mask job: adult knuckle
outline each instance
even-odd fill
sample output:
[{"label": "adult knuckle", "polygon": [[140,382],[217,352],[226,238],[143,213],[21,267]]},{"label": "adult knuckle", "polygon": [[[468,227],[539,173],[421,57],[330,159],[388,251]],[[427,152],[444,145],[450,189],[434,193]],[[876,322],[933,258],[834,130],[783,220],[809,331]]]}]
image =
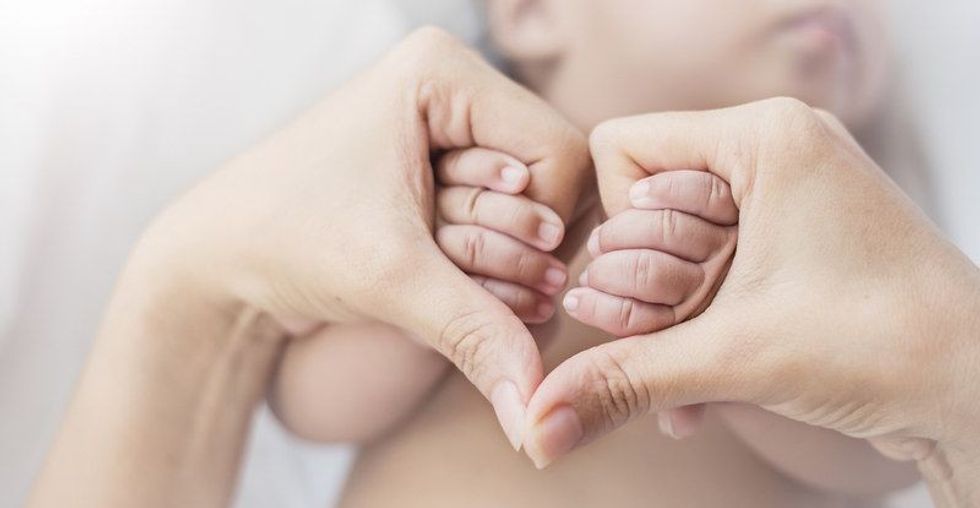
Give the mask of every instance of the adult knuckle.
[{"label": "adult knuckle", "polygon": [[836,124],[840,121],[835,115],[828,111],[822,108],[812,108],[813,112],[822,120],[830,124]]},{"label": "adult knuckle", "polygon": [[811,139],[813,135],[824,131],[823,124],[820,118],[813,108],[798,99],[786,97],[771,99],[772,114],[775,118],[773,124],[777,126],[782,140],[792,143],[798,143],[800,138]]},{"label": "adult knuckle", "polygon": [[461,43],[456,38],[444,29],[431,25],[427,25],[418,28],[411,32],[403,41],[400,46],[403,50],[419,55],[428,56],[435,51],[441,51],[458,46]]},{"label": "adult knuckle", "polygon": [[450,68],[460,63],[459,57],[466,52],[461,50],[466,47],[458,39],[443,29],[433,26],[423,26],[413,31],[394,47],[385,59],[386,64],[398,78],[405,81],[406,88],[417,89],[420,96],[430,99],[440,96],[446,92],[443,88],[444,80],[439,77],[445,77],[443,69]]},{"label": "adult knuckle", "polygon": [[486,360],[490,354],[492,324],[485,320],[479,311],[470,311],[456,316],[448,321],[442,329],[438,337],[436,346],[443,355],[455,364],[459,370],[471,379],[478,379],[487,364]]},{"label": "adult knuckle", "polygon": [[774,97],[761,102],[772,114],[779,116],[788,116],[792,117],[812,114],[812,108],[804,102],[796,98],[783,96],[785,97]]},{"label": "adult knuckle", "polygon": [[650,396],[643,383],[631,374],[624,361],[615,354],[601,347],[593,349],[594,392],[603,416],[611,427],[619,426],[627,421],[632,417],[645,413],[650,406]]}]

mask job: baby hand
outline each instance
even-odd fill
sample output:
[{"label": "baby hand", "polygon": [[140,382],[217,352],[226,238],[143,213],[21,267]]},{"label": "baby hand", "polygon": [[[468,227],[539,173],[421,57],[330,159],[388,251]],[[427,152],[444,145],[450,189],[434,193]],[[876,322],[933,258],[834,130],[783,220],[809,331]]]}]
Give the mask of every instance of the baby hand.
[{"label": "baby hand", "polygon": [[569,314],[580,321],[618,336],[636,335],[660,330],[687,320],[704,310],[710,302],[726,274],[736,247],[738,211],[727,183],[706,171],[671,171],[659,173],[639,182],[631,188],[630,197],[634,208],[616,215],[594,230],[588,242],[588,248],[594,259],[579,279],[581,286],[566,293],[564,305]]},{"label": "baby hand", "polygon": [[503,153],[481,148],[471,148],[449,152],[441,157],[436,163],[437,211],[436,241],[448,258],[512,309],[519,318],[528,323],[540,323],[549,320],[556,308],[551,299],[564,288],[568,276],[565,264],[549,253],[560,245],[564,234],[564,223],[553,210],[521,194],[530,182],[530,173],[524,164]]}]

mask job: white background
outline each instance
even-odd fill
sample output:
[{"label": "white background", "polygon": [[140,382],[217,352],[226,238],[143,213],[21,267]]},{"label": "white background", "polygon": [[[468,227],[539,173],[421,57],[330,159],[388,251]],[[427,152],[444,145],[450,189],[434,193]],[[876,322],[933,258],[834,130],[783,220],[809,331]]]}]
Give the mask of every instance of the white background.
[{"label": "white background", "polygon": [[[474,33],[475,23],[462,2],[440,1],[232,0],[0,0],[0,416],[0,490],[6,500],[20,500],[41,458],[98,321],[99,312],[127,250],[151,215],[178,191],[223,160],[275,128],[399,38],[413,24],[426,20],[451,25],[465,35]],[[974,124],[980,113],[980,4],[971,0],[932,2],[893,0],[900,54],[912,74],[923,126],[935,166],[947,232],[976,261],[980,261],[980,139]],[[246,506],[324,507],[341,482],[351,451],[343,447],[315,449],[298,446],[278,431],[263,412],[251,448],[239,505]],[[927,506],[922,490],[904,499],[901,506]],[[405,17],[398,8],[411,4],[413,16]]]}]

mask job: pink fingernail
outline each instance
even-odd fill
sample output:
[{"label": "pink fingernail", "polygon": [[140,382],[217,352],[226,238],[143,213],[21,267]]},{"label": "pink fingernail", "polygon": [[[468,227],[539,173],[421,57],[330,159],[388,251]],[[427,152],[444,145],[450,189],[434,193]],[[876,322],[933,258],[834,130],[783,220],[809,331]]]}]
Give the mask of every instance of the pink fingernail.
[{"label": "pink fingernail", "polygon": [[523,181],[527,171],[526,169],[513,166],[507,166],[501,169],[500,174],[501,179],[506,183],[512,186],[517,186]]},{"label": "pink fingernail", "polygon": [[571,293],[567,293],[563,301],[563,306],[567,311],[572,312],[576,310],[579,306],[580,301],[578,297]]},{"label": "pink fingernail", "polygon": [[549,319],[553,315],[554,311],[554,305],[550,302],[545,301],[540,303],[537,307],[537,315],[542,319]]},{"label": "pink fingernail", "polygon": [[551,223],[543,222],[538,226],[538,237],[550,246],[556,246],[560,240],[562,228]]},{"label": "pink fingernail", "polygon": [[493,390],[490,398],[492,406],[505,434],[513,448],[519,452],[523,438],[523,430],[525,419],[525,407],[517,387],[512,381],[503,380]]},{"label": "pink fingernail", "polygon": [[545,273],[545,280],[548,285],[557,288],[563,287],[567,279],[567,275],[566,272],[560,269],[552,267],[547,269]]},{"label": "pink fingernail", "polygon": [[657,414],[658,427],[662,434],[673,439],[679,439],[679,437],[675,431],[673,421],[669,412],[662,412]]},{"label": "pink fingernail", "polygon": [[630,199],[633,205],[638,206],[642,206],[650,202],[649,194],[651,187],[649,182],[645,181],[640,181],[632,186],[629,192]]},{"label": "pink fingernail", "polygon": [[571,451],[582,439],[584,435],[584,430],[581,422],[576,412],[570,406],[561,406],[554,409],[532,428],[531,437],[528,441],[526,451],[538,469],[542,469],[555,460]]},{"label": "pink fingernail", "polygon": [[590,254],[594,257],[598,256],[600,253],[600,249],[598,231],[599,233],[599,226],[593,229],[587,242],[587,248]]},{"label": "pink fingernail", "polygon": [[584,270],[580,275],[578,279],[579,285],[582,286],[588,286],[588,270]]}]

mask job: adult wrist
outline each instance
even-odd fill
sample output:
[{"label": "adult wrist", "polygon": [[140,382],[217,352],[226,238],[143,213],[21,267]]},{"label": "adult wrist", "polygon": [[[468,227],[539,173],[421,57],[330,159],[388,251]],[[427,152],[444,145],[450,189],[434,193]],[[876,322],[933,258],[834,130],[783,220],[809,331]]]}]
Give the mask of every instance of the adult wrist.
[{"label": "adult wrist", "polygon": [[938,314],[936,329],[947,336],[933,337],[933,341],[950,346],[949,354],[944,357],[944,365],[937,365],[937,370],[945,374],[936,395],[942,402],[935,420],[935,449],[919,462],[919,468],[938,507],[980,506],[980,424],[980,361],[980,270],[970,262],[963,276],[945,287],[947,307],[944,312]]},{"label": "adult wrist", "polygon": [[223,506],[229,503],[254,410],[262,398],[285,338],[277,323],[257,310],[230,298],[217,299],[142,255],[138,249],[119,282],[60,433],[34,489],[30,506],[65,506],[83,498],[98,506]]}]

